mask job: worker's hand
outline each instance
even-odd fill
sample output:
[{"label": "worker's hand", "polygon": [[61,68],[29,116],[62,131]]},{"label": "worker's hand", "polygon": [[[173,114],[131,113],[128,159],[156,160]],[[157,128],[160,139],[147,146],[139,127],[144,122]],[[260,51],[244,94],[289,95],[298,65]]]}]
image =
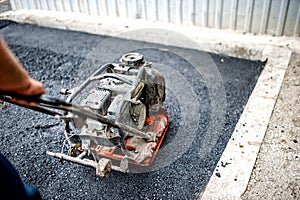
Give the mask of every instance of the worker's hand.
[{"label": "worker's hand", "polygon": [[[13,93],[20,94],[26,96],[33,96],[40,95],[45,93],[44,88],[42,83],[31,78],[29,78],[26,85],[19,86],[14,88],[7,88],[9,89],[5,90]],[[29,102],[27,101],[14,98],[13,97],[11,101],[22,105],[29,106],[34,106],[38,105],[37,103],[33,102]],[[15,86],[17,86],[16,84]]]}]

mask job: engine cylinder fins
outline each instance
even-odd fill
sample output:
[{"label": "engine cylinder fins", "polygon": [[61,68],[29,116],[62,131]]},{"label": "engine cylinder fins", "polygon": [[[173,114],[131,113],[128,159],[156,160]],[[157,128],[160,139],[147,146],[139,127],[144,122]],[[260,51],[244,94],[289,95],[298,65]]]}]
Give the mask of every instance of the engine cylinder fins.
[{"label": "engine cylinder fins", "polygon": [[131,53],[124,54],[120,60],[121,64],[127,66],[134,67],[138,67],[143,64],[144,64],[144,56],[140,53],[135,52],[131,52]]}]

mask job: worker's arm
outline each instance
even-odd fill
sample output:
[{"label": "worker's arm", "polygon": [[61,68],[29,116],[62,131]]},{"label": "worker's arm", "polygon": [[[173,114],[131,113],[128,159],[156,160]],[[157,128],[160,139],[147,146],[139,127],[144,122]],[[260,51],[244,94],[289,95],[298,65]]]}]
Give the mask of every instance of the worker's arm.
[{"label": "worker's arm", "polygon": [[0,90],[29,96],[43,94],[44,92],[44,88],[42,83],[31,78],[15,56],[8,47],[4,40],[0,36]]}]

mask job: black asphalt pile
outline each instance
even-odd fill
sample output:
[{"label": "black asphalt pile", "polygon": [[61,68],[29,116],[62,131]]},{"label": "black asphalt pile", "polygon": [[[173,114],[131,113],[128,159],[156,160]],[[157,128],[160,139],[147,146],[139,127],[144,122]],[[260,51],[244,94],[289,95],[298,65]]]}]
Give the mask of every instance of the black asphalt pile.
[{"label": "black asphalt pile", "polygon": [[166,101],[164,106],[168,109],[171,124],[160,152],[152,167],[146,168],[133,168],[131,173],[125,174],[113,171],[108,178],[104,179],[95,176],[95,169],[67,162],[62,163],[57,159],[47,156],[46,151],[60,152],[65,139],[63,135],[63,122],[46,115],[14,105],[9,104],[8,109],[0,112],[1,119],[0,150],[16,167],[25,182],[36,185],[39,189],[44,199],[193,199],[204,190],[244,108],[264,65],[262,62],[245,60],[194,50],[109,37],[71,31],[59,30],[5,21],[0,21],[0,33],[6,40],[9,46],[32,77],[44,83],[46,94],[62,99],[67,97],[59,94],[60,88],[72,88],[77,86],[102,65],[108,62],[117,62],[122,54],[132,51],[137,51],[143,54],[146,60],[151,61],[154,67],[158,69],[165,75],[167,87]]}]

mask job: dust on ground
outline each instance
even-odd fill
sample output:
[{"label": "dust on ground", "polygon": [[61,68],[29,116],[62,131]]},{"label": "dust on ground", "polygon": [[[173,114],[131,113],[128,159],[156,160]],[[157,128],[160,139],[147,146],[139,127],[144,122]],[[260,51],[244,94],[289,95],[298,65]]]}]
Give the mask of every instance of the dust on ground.
[{"label": "dust on ground", "polygon": [[247,190],[241,198],[245,200],[256,199],[300,199],[300,133],[300,61],[300,54],[293,53],[291,58],[274,110],[260,151],[248,186]]}]

